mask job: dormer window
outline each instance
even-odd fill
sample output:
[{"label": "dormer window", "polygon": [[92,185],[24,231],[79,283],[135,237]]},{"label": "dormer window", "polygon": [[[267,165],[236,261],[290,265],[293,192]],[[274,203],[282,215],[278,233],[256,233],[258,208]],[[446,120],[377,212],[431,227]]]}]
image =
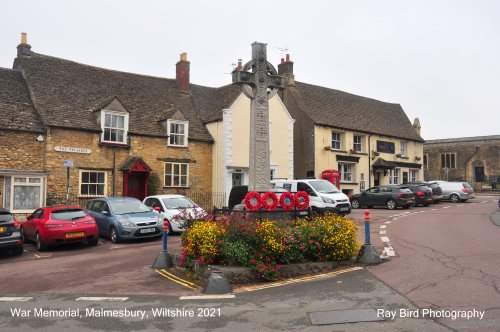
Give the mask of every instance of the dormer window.
[{"label": "dormer window", "polygon": [[169,134],[168,143],[169,146],[179,146],[186,147],[188,144],[188,121],[168,120],[168,136]]},{"label": "dormer window", "polygon": [[101,142],[106,143],[127,144],[128,123],[129,118],[128,113],[115,112],[103,110],[101,114],[101,121],[102,135]]}]

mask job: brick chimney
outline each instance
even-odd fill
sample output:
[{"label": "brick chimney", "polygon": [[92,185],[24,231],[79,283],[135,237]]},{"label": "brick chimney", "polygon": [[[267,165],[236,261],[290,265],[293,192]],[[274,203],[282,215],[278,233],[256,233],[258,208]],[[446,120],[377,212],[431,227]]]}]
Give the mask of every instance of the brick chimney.
[{"label": "brick chimney", "polygon": [[290,55],[286,53],[286,59],[282,58],[281,57],[281,62],[278,66],[278,75],[282,75],[283,76],[287,79],[288,85],[295,85],[295,81],[293,71],[293,61],[290,60]]},{"label": "brick chimney", "polygon": [[190,75],[190,63],[187,59],[187,52],[186,54],[185,52],[180,54],[180,60],[176,65],[176,80],[178,85],[182,92],[189,93]]},{"label": "brick chimney", "polygon": [[236,70],[242,70],[242,59],[238,59]]},{"label": "brick chimney", "polygon": [[17,51],[17,56],[19,57],[23,56],[27,56],[27,57],[31,56],[31,47],[27,42],[27,33],[23,33],[25,32],[21,33],[21,42],[17,47],[18,53]]}]

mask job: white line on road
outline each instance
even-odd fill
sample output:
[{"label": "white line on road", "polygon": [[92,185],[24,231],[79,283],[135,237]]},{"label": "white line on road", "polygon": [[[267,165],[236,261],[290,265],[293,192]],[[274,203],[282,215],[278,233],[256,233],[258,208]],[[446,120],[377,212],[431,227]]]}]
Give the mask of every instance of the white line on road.
[{"label": "white line on road", "polygon": [[222,294],[218,295],[208,295],[188,296],[182,296],[178,298],[181,300],[192,300],[211,299],[226,299],[233,298],[237,297],[233,294]]},{"label": "white line on road", "polygon": [[432,209],[430,210],[433,211],[437,210],[438,209],[434,208]]},{"label": "white line on road", "polygon": [[380,228],[382,229],[384,229],[388,226],[384,225],[381,225]]},{"label": "white line on road", "polygon": [[386,231],[384,230],[382,230],[378,233],[381,235],[385,235],[386,233]]},{"label": "white line on road", "polygon": [[383,242],[387,242],[388,243],[389,242],[389,238],[387,237],[381,237],[381,241]]},{"label": "white line on road", "polygon": [[387,221],[386,220],[385,224],[390,224],[391,222],[391,220]]},{"label": "white line on road", "polygon": [[463,206],[463,204],[459,204],[459,205],[456,206],[459,207]]},{"label": "white line on road", "polygon": [[110,249],[116,249],[124,247],[123,245],[114,245],[109,248]]},{"label": "white line on road", "polygon": [[445,207],[441,207],[444,209],[450,208],[450,206],[443,206]]},{"label": "white line on road", "polygon": [[32,297],[0,297],[0,301],[3,302],[25,302],[30,300],[34,298]]},{"label": "white line on road", "polygon": [[489,202],[487,201],[481,201],[483,202],[479,202],[482,204]]},{"label": "white line on road", "polygon": [[129,299],[129,297],[80,297],[75,300],[77,301],[94,301],[113,302],[121,302],[125,301]]}]

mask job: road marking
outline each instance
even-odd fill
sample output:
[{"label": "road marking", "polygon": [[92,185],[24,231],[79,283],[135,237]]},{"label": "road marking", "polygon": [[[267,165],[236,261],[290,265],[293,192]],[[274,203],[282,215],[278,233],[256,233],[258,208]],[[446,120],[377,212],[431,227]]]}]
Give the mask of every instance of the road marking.
[{"label": "road marking", "polygon": [[165,269],[155,269],[154,271],[166,278],[176,283],[191,289],[194,290],[199,290],[202,288],[191,282],[178,277],[170,273]]},{"label": "road marking", "polygon": [[480,204],[483,204],[489,202],[487,201],[484,201],[480,202]]},{"label": "road marking", "polygon": [[463,206],[463,204],[459,204],[459,205],[456,206],[459,207]]},{"label": "road marking", "polygon": [[443,206],[445,207],[441,207],[444,209],[450,208],[450,206]]},{"label": "road marking", "polygon": [[390,243],[388,242],[390,242],[388,237],[381,237],[382,242]]},{"label": "road marking", "polygon": [[34,253],[32,254],[36,257],[35,258],[39,259],[42,258],[46,258],[51,257],[51,254],[46,255],[42,255],[34,254]]},{"label": "road marking", "polygon": [[268,285],[256,286],[243,287],[236,290],[235,289],[235,293],[255,291],[264,289],[277,287],[295,283],[319,279],[331,276],[334,276],[349,272],[355,271],[363,269],[363,267],[353,267],[347,269],[336,271],[326,273],[318,275],[305,277],[296,279],[290,279],[280,282],[276,282]]},{"label": "road marking", "polygon": [[194,300],[213,299],[228,299],[237,297],[233,294],[222,294],[218,295],[214,294],[215,295],[208,295],[188,296],[182,296],[178,298],[181,300]]},{"label": "road marking", "polygon": [[116,249],[124,247],[123,245],[113,245],[112,247],[111,245],[109,249]]},{"label": "road marking", "polygon": [[0,297],[0,302],[26,302],[34,298],[32,297]]},{"label": "road marking", "polygon": [[129,299],[129,297],[80,297],[75,300],[77,301],[93,301],[112,302],[123,302]]},{"label": "road marking", "polygon": [[397,256],[392,246],[387,246],[386,248],[385,246],[382,254],[382,256],[386,256],[393,257]]},{"label": "road marking", "polygon": [[433,211],[437,210],[438,209],[434,208],[432,209],[430,210]]},{"label": "road marking", "polygon": [[390,224],[391,222],[391,220],[387,221],[386,220],[385,224]]},{"label": "road marking", "polygon": [[386,234],[386,230],[382,230],[378,233],[381,235],[385,235]]},{"label": "road marking", "polygon": [[382,229],[384,229],[388,226],[384,225],[381,225],[380,228]]},{"label": "road marking", "polygon": [[394,218],[391,220],[397,220],[399,218]]}]

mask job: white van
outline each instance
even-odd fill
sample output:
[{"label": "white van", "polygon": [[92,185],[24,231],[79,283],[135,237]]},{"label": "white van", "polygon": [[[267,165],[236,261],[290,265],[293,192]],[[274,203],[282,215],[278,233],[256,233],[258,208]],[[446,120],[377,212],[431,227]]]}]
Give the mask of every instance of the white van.
[{"label": "white van", "polygon": [[298,191],[306,191],[310,197],[310,206],[315,213],[323,213],[329,211],[341,214],[347,214],[351,213],[351,206],[348,197],[329,181],[320,179],[300,179],[298,180],[272,180],[271,183],[274,187],[282,188],[290,192],[295,193]]}]

